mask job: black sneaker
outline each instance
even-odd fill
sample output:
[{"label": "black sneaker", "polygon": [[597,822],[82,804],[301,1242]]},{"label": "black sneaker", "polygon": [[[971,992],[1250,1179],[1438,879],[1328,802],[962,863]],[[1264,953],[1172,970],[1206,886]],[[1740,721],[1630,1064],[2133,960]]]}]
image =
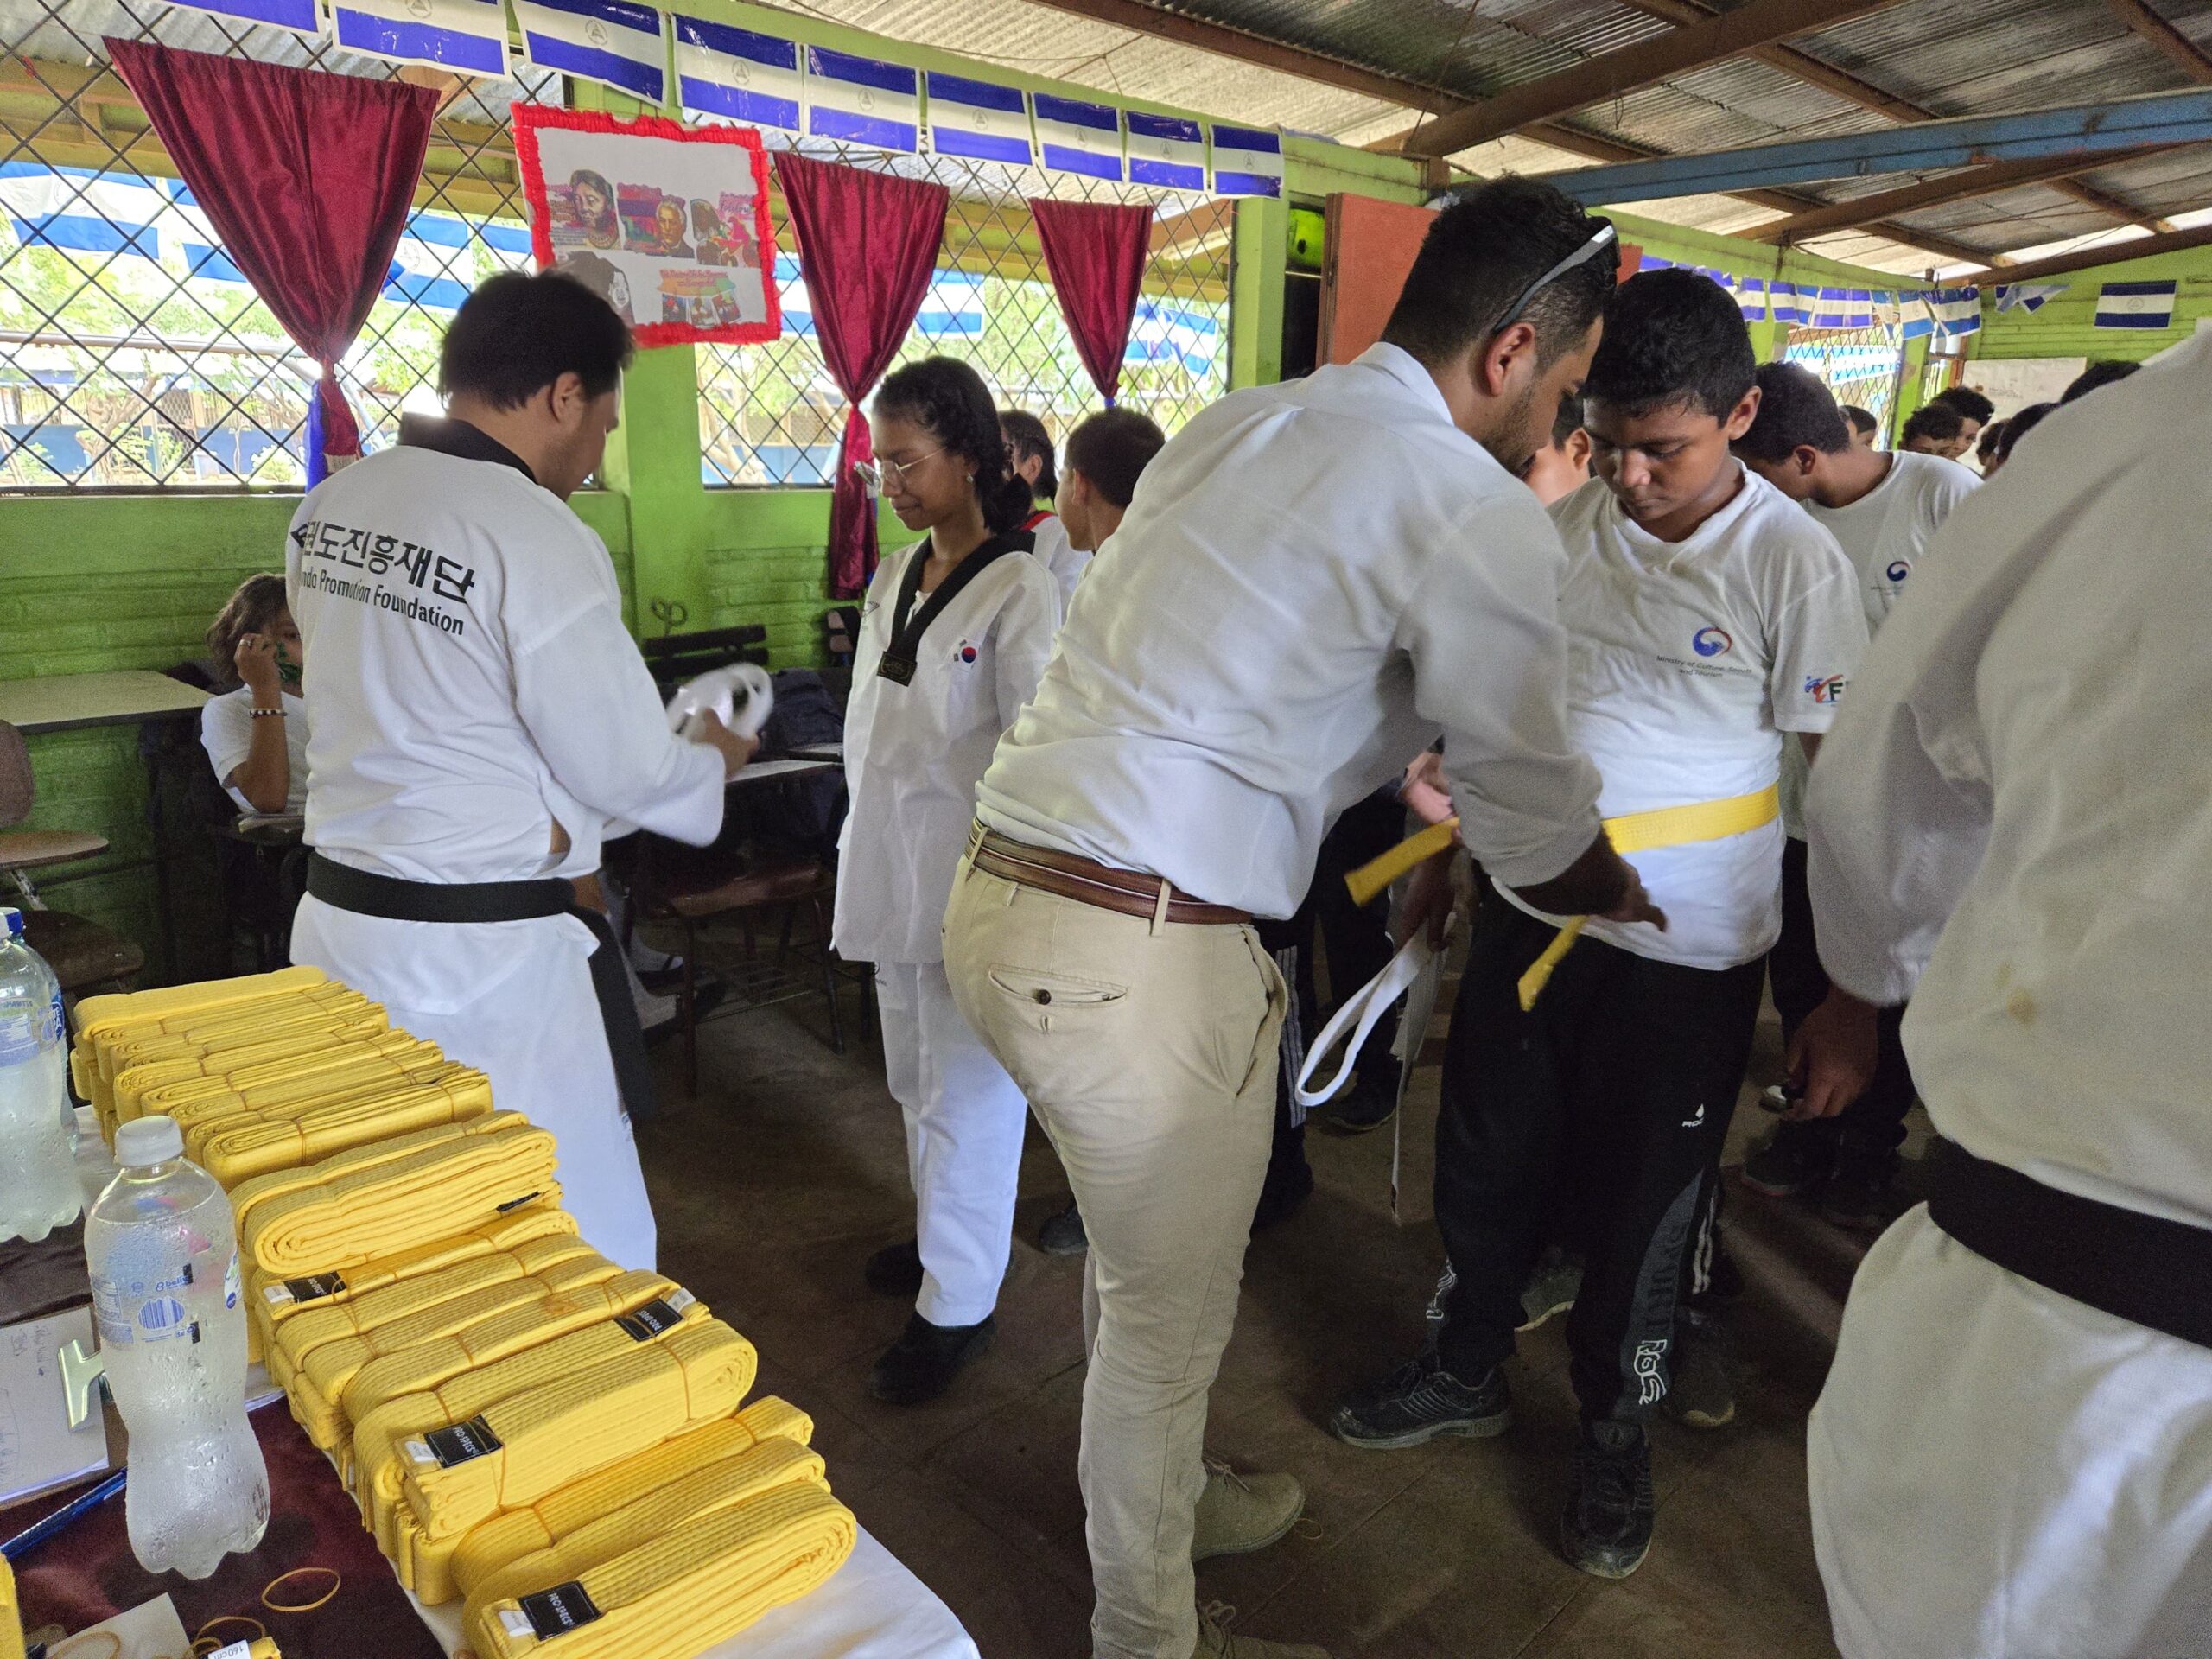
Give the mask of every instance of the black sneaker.
[{"label": "black sneaker", "polygon": [[1827,1179],[1834,1166],[1835,1145],[1833,1135],[1808,1124],[1786,1122],[1778,1124],[1768,1141],[1748,1155],[1740,1173],[1745,1185],[1770,1198],[1788,1198],[1811,1188]]},{"label": "black sneaker", "polygon": [[1561,1542],[1566,1560],[1583,1572],[1605,1580],[1625,1579],[1640,1567],[1649,1549],[1655,1507],[1648,1444],[1642,1427],[1636,1423],[1601,1420],[1585,1423],[1573,1466],[1569,1490],[1561,1520]]},{"label": "black sneaker", "polygon": [[1399,1110],[1401,1065],[1394,1060],[1382,1065],[1362,1068],[1342,1103],[1329,1108],[1322,1120],[1322,1127],[1330,1133],[1348,1136],[1367,1134],[1389,1123]]},{"label": "black sneaker", "polygon": [[918,1294],[923,1284],[924,1272],[917,1240],[911,1239],[875,1252],[864,1267],[864,1279],[869,1287],[885,1295],[910,1297]]},{"label": "black sneaker", "polygon": [[1052,1216],[1041,1225],[1038,1236],[1039,1248],[1046,1255],[1056,1256],[1078,1255],[1086,1253],[1088,1247],[1087,1235],[1078,1205],[1071,1202],[1065,1210]]},{"label": "black sneaker", "polygon": [[963,1366],[987,1345],[995,1330],[995,1318],[988,1316],[976,1325],[951,1327],[938,1326],[917,1314],[912,1316],[905,1331],[879,1359],[869,1375],[868,1391],[874,1399],[888,1403],[906,1405],[923,1403],[943,1394]]},{"label": "black sneaker", "polygon": [[1724,1328],[1715,1314],[1685,1306],[1678,1309],[1669,1366],[1669,1386],[1661,1405],[1671,1417],[1692,1428],[1708,1430],[1727,1427],[1736,1416],[1735,1365]]},{"label": "black sneaker", "polygon": [[1513,1421],[1510,1389],[1501,1367],[1496,1366],[1471,1386],[1445,1370],[1433,1351],[1427,1350],[1380,1382],[1353,1395],[1333,1412],[1328,1426],[1335,1435],[1350,1445],[1371,1449],[1398,1449],[1422,1445],[1442,1434],[1486,1439],[1504,1433]]},{"label": "black sneaker", "polygon": [[1853,1230],[1879,1231],[1910,1205],[1891,1164],[1867,1165],[1846,1161],[1820,1190],[1816,1204],[1821,1216],[1833,1225]]}]

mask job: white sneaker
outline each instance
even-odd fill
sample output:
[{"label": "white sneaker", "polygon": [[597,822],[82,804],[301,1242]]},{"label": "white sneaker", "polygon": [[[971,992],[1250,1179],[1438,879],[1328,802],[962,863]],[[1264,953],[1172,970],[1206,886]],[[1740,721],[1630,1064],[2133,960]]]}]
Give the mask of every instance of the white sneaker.
[{"label": "white sneaker", "polygon": [[1217,1556],[1253,1552],[1275,1543],[1288,1534],[1303,1512],[1306,1499],[1297,1478],[1286,1474],[1239,1475],[1226,1464],[1208,1458],[1205,1462],[1206,1481],[1197,1507],[1192,1555],[1194,1563]]}]

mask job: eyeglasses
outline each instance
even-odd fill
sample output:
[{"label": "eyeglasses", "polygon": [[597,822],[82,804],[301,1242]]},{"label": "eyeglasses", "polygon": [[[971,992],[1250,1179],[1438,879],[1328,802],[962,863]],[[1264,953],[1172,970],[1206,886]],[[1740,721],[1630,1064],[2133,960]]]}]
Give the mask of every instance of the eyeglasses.
[{"label": "eyeglasses", "polygon": [[1520,318],[1541,289],[1570,271],[1592,260],[1618,240],[1617,230],[1610,221],[1603,223],[1600,229],[1574,251],[1548,269],[1526,287],[1491,331],[1493,337],[1514,324]]},{"label": "eyeglasses", "polygon": [[903,487],[908,474],[923,461],[942,453],[942,448],[924,453],[904,463],[884,459],[868,462],[856,462],[854,467],[855,475],[872,494],[881,495],[887,487],[896,490]]}]

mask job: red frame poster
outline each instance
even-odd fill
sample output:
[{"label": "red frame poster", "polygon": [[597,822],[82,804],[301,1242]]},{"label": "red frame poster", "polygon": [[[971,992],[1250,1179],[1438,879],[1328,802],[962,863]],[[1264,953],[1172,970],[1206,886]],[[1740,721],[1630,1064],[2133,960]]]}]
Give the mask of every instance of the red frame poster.
[{"label": "red frame poster", "polygon": [[623,119],[601,112],[518,103],[512,109],[517,159],[530,217],[534,256],[540,269],[563,269],[594,288],[626,316],[641,346],[702,343],[754,344],[778,339],[782,330],[766,156],[760,133],[747,127],[691,128],[657,116]]}]

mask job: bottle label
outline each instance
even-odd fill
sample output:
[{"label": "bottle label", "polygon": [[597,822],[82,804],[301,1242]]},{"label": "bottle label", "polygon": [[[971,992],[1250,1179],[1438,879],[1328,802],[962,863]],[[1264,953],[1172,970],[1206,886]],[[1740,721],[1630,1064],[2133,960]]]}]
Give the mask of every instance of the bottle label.
[{"label": "bottle label", "polygon": [[669,1299],[656,1299],[624,1315],[617,1316],[614,1322],[638,1342],[646,1342],[683,1323],[680,1309]]},{"label": "bottle label", "polygon": [[550,1589],[522,1597],[518,1605],[530,1632],[542,1642],[592,1623],[603,1617],[579,1580],[572,1580]]},{"label": "bottle label", "polygon": [[194,1281],[188,1262],[174,1275],[156,1282],[103,1278],[93,1283],[95,1319],[103,1346],[116,1346],[181,1338],[197,1343],[200,1336],[199,1323],[191,1319],[182,1294]]},{"label": "bottle label", "polygon": [[207,1659],[251,1659],[251,1644],[250,1641],[242,1640],[214,1650],[207,1656]]},{"label": "bottle label", "polygon": [[66,1025],[58,990],[48,1008],[40,1014],[20,1006],[0,1018],[0,1065],[20,1064],[60,1043]]},{"label": "bottle label", "polygon": [[234,1248],[230,1257],[224,1281],[225,1306],[226,1310],[235,1309],[238,1304],[241,1293],[241,1275],[238,1255]]},{"label": "bottle label", "polygon": [[504,1443],[480,1414],[464,1422],[428,1433],[423,1439],[429,1452],[442,1468],[449,1468],[500,1450]]}]

